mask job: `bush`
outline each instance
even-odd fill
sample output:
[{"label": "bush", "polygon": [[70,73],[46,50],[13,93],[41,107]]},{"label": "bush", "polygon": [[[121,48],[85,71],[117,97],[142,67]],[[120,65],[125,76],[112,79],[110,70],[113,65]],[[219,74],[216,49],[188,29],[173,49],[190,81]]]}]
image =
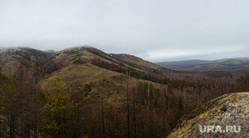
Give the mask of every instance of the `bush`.
[{"label": "bush", "polygon": [[198,99],[198,105],[196,110],[195,111],[195,115],[197,116],[204,112],[204,108],[201,103],[200,99]]}]

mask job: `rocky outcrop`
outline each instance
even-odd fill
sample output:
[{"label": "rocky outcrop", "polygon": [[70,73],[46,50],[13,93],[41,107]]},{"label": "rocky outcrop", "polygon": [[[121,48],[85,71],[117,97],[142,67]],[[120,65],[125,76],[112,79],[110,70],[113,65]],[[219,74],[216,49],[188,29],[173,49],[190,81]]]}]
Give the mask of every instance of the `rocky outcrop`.
[{"label": "rocky outcrop", "polygon": [[249,92],[245,92],[241,93],[226,94],[222,96],[212,100],[208,102],[204,105],[204,112],[197,116],[194,111],[188,115],[185,116],[180,119],[176,129],[168,136],[169,138],[176,137],[214,137],[249,137]]}]

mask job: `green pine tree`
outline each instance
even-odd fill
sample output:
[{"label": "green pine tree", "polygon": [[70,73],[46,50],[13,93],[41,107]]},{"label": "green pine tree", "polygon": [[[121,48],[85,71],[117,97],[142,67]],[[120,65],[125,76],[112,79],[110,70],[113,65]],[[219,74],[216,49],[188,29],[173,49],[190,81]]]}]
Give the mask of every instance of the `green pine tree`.
[{"label": "green pine tree", "polygon": [[197,108],[195,111],[195,115],[197,116],[204,112],[204,108],[201,103],[201,101],[202,100],[198,99],[198,103]]},{"label": "green pine tree", "polygon": [[48,90],[48,95],[46,95],[46,103],[44,107],[43,108],[44,113],[44,117],[41,124],[40,123],[40,128],[44,134],[54,137],[72,137],[73,133],[74,125],[73,121],[74,109],[75,107],[73,102],[71,99],[71,90],[66,90],[65,85],[59,77],[58,76],[56,80],[54,83]]}]

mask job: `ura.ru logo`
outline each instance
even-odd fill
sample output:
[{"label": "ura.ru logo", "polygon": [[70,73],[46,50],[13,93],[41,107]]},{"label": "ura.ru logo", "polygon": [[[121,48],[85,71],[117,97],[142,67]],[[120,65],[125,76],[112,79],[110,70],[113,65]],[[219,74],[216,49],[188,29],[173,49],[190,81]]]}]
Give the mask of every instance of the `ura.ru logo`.
[{"label": "ura.ru logo", "polygon": [[239,133],[241,131],[241,127],[239,126],[231,125],[227,125],[224,127],[223,127],[219,125],[200,125],[199,128],[200,132],[203,133]]}]

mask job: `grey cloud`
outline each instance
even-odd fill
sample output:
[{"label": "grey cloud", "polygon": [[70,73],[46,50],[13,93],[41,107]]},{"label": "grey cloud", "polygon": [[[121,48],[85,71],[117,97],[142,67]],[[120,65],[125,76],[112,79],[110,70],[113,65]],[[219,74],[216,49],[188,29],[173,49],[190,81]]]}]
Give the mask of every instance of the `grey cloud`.
[{"label": "grey cloud", "polygon": [[44,50],[50,49],[61,50],[70,47],[84,45],[90,45],[109,53],[124,53],[133,54],[150,61],[162,61],[188,59],[196,58],[203,59],[212,59],[235,56],[247,56],[249,53],[249,11],[248,7],[249,1],[245,0],[210,0],[206,1],[194,0],[128,0],[123,1],[119,0],[53,0],[55,1],[47,0],[0,0],[0,47],[13,46],[26,46]]}]

